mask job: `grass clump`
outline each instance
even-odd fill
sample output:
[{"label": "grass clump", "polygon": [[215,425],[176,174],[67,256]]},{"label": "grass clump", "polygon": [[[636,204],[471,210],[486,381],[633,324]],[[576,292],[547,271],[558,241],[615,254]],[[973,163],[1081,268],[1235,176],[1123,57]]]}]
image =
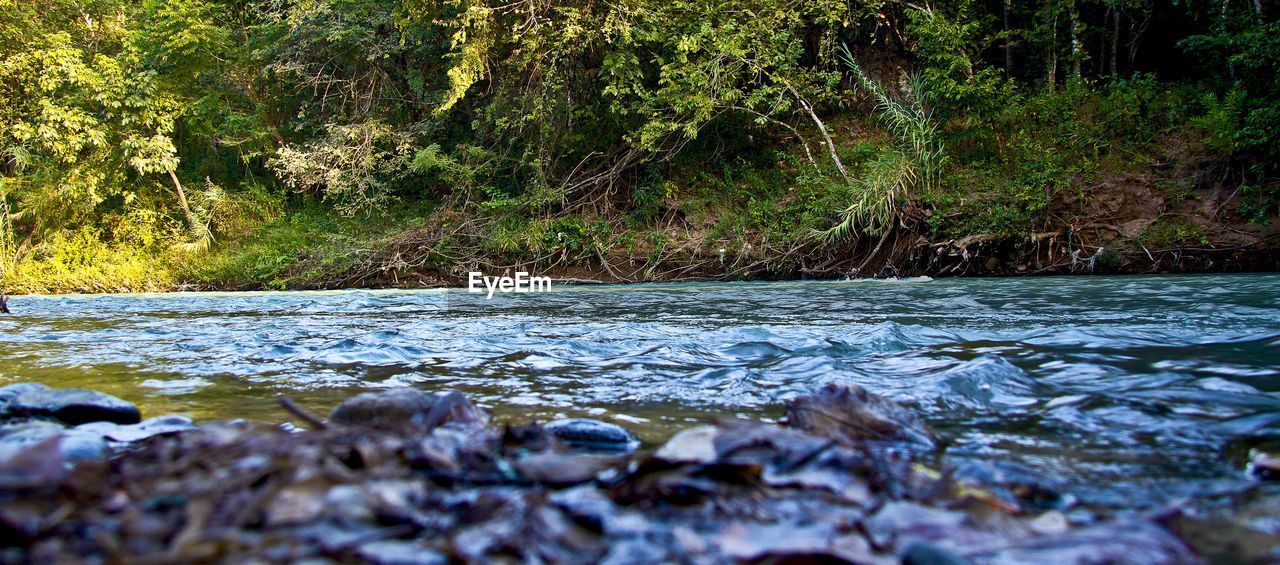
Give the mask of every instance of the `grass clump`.
[{"label": "grass clump", "polygon": [[302,201],[282,216],[261,222],[248,237],[219,247],[200,257],[181,273],[183,278],[199,286],[280,289],[322,286],[336,276],[359,263],[365,255],[361,252],[403,231],[421,224],[425,211],[423,206],[399,208],[395,214],[346,217],[334,214],[324,205],[311,201]]}]

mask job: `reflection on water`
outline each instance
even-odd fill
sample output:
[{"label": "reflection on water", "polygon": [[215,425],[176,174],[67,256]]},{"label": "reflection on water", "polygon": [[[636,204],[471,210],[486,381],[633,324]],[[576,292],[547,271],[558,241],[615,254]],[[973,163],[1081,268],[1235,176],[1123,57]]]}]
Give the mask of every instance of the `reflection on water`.
[{"label": "reflection on water", "polygon": [[403,386],[463,390],[505,419],[581,415],[621,421],[653,443],[686,424],[724,415],[777,416],[780,401],[828,382],[858,383],[920,410],[952,442],[947,453],[955,457],[1013,458],[1069,480],[1082,498],[1099,505],[1140,508],[1240,479],[1220,454],[1231,436],[1280,427],[1280,279],[1272,275],[691,284],[557,288],[549,294],[498,295],[492,300],[458,291],[377,291],[45,297],[12,298],[13,316],[0,318],[0,383],[26,380],[103,390],[136,402],[149,414],[180,412],[202,419],[241,417],[269,421],[285,419],[273,398],[284,393],[321,414],[358,390]]}]

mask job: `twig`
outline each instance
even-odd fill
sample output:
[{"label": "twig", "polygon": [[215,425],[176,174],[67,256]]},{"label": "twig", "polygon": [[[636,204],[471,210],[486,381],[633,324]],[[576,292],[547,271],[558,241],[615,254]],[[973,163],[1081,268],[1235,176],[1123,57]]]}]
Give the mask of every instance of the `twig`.
[{"label": "twig", "polygon": [[321,419],[313,415],[298,405],[289,396],[279,396],[278,400],[282,407],[289,412],[305,422],[314,430],[324,430],[328,428],[327,423]]}]

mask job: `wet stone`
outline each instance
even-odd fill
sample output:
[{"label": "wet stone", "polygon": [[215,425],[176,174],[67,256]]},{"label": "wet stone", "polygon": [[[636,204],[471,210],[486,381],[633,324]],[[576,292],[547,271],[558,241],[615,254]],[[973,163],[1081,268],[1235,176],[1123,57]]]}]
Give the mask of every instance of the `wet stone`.
[{"label": "wet stone", "polygon": [[413,430],[423,432],[447,425],[486,425],[489,419],[485,412],[471,404],[467,398],[458,392],[431,393],[415,389],[397,389],[386,391],[363,393],[341,403],[331,414],[330,419],[333,423],[392,432]]},{"label": "wet stone", "polygon": [[958,466],[953,476],[958,481],[978,486],[1013,507],[1023,510],[1059,510],[1069,507],[1073,501],[1072,497],[1064,494],[1065,486],[1059,481],[1041,471],[1008,461],[971,461]]},{"label": "wet stone", "polygon": [[703,426],[679,431],[674,435],[655,453],[655,457],[668,461],[694,463],[710,463],[716,459],[717,453],[714,442],[718,432],[717,428],[710,426]]},{"label": "wet stone", "polygon": [[632,452],[640,445],[638,438],[623,426],[592,419],[575,418],[552,421],[544,425],[545,429],[561,441],[570,447],[586,451],[613,452]]},{"label": "wet stone", "polygon": [[901,564],[906,565],[965,565],[970,562],[954,552],[927,542],[917,541],[906,545],[900,556]]},{"label": "wet stone", "polygon": [[1280,563],[1280,483],[1262,482],[1243,490],[1227,491],[1207,499],[1190,511],[1174,512],[1161,521],[1209,562],[1254,563]]},{"label": "wet stone", "polygon": [[0,439],[0,461],[15,458],[19,453],[39,444],[56,438],[58,452],[67,463],[102,459],[108,454],[107,443],[102,435],[86,431],[71,429],[63,429],[57,426],[38,422],[6,429]]},{"label": "wet stone", "polygon": [[1280,453],[1267,453],[1263,452],[1255,455],[1250,462],[1251,473],[1257,477],[1266,480],[1280,481]]},{"label": "wet stone", "polygon": [[1000,549],[981,551],[968,555],[973,561],[1003,563],[1199,563],[1204,562],[1188,546],[1168,531],[1152,523],[1140,521],[1127,522],[1095,526],[1052,536],[1039,536],[1015,540]]},{"label": "wet stone", "polygon": [[79,389],[54,389],[35,383],[19,383],[0,388],[0,419],[19,417],[43,417],[52,418],[69,425],[76,425],[93,422],[108,422],[120,424],[135,424],[141,421],[141,413],[136,406],[116,397],[99,392]]},{"label": "wet stone", "polygon": [[[1021,512],[964,494],[994,484],[1024,486],[1035,472],[1024,468],[985,468],[969,472],[984,482],[978,487],[958,489],[951,474],[921,470],[912,450],[896,449],[915,424],[875,397],[848,389],[833,389],[799,402],[791,426],[748,420],[729,420],[679,433],[653,455],[565,450],[565,442],[538,425],[508,427],[505,433],[483,424],[488,418],[457,393],[440,395],[410,390],[361,395],[336,410],[330,426],[292,434],[269,424],[211,423],[178,433],[159,433],[122,451],[107,464],[83,461],[134,429],[186,429],[183,419],[157,419],[135,426],[89,425],[68,429],[52,421],[8,422],[0,433],[0,447],[15,435],[13,453],[0,455],[0,533],[13,532],[17,562],[62,562],[75,560],[280,562],[317,561],[389,563],[494,562],[845,562],[868,563],[1105,562],[1184,563],[1199,559],[1161,524],[1150,521],[1107,523],[1078,531],[1060,512]],[[1261,531],[1275,511],[1265,498],[1238,531]],[[1261,537],[1249,552],[1224,547],[1223,556],[1267,556],[1270,548]],[[84,438],[83,454],[65,453],[64,439]],[[1260,481],[1259,490],[1278,485]]]},{"label": "wet stone", "polygon": [[104,422],[96,422],[80,425],[74,429],[98,434],[112,441],[126,443],[139,441],[158,435],[173,433],[195,429],[193,421],[188,417],[176,415],[168,415],[145,420],[137,424],[123,425]]},{"label": "wet stone", "polygon": [[526,454],[515,462],[515,468],[523,476],[535,482],[553,485],[572,485],[592,480],[603,471],[620,466],[622,462],[619,458],[603,456],[585,455],[573,455],[550,452]]},{"label": "wet stone", "polygon": [[887,442],[898,443],[921,449],[931,449],[936,445],[932,433],[915,414],[899,404],[869,392],[863,387],[828,384],[811,395],[797,398],[787,403],[786,421],[790,426],[818,436],[833,439],[849,445],[860,445],[869,442]]},{"label": "wet stone", "polygon": [[392,540],[381,540],[362,544],[356,554],[364,561],[380,565],[442,565],[448,562],[447,558],[440,553],[412,542]]}]

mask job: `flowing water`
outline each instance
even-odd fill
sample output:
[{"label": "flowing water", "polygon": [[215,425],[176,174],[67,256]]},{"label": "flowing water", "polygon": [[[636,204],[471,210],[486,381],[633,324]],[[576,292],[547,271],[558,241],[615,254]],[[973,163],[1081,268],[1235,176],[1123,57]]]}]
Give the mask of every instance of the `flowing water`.
[{"label": "flowing water", "polygon": [[957,459],[1012,459],[1064,480],[1081,501],[1100,509],[1147,509],[1246,480],[1240,464],[1223,455],[1230,438],[1280,429],[1280,275],[1108,277],[753,283],[557,287],[551,293],[485,296],[458,291],[373,291],[39,297],[12,298],[13,316],[0,317],[0,384],[25,380],[102,390],[138,403],[146,414],[185,413],[199,419],[287,420],[274,398],[283,393],[321,415],[354,392],[395,387],[462,390],[504,419],[520,420],[579,414],[624,423],[652,444],[683,427],[718,416],[778,417],[782,401],[826,383],[855,383],[904,403],[921,413],[950,443],[946,454]]}]

